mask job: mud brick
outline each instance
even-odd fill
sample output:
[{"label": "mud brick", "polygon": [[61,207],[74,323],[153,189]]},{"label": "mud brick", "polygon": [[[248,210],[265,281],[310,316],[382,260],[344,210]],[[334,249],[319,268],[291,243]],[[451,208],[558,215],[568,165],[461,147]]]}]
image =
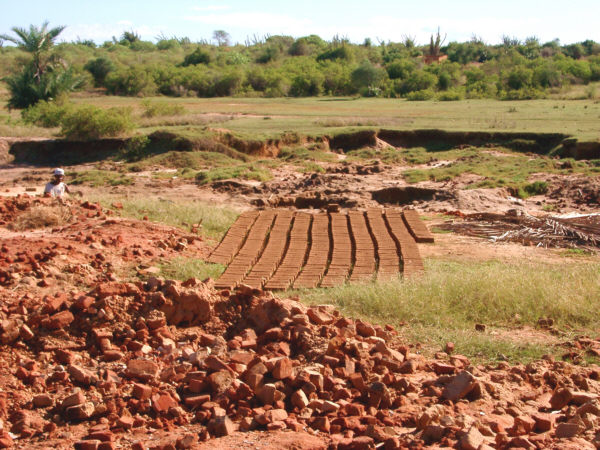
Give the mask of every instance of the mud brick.
[{"label": "mud brick", "polygon": [[115,450],[116,448],[115,444],[112,442],[101,442],[98,447],[98,450]]},{"label": "mud brick", "polygon": [[34,406],[38,408],[45,408],[53,405],[53,400],[51,396],[47,394],[39,394],[35,396],[34,396],[32,400]]},{"label": "mud brick", "polygon": [[257,397],[261,400],[263,404],[268,405],[272,405],[276,400],[276,395],[277,389],[275,385],[271,383],[269,383],[260,387],[257,391]]},{"label": "mud brick", "polygon": [[281,358],[276,362],[272,372],[273,377],[280,380],[284,379],[289,378],[293,375],[293,365],[292,361],[288,358]]},{"label": "mud brick", "polygon": [[95,431],[89,434],[88,436],[90,439],[97,440],[101,442],[110,442],[114,441],[114,434],[109,430],[102,430],[100,431]]},{"label": "mud brick", "polygon": [[368,389],[363,378],[361,374],[359,373],[354,373],[350,375],[349,380],[355,388],[362,392],[364,392]]},{"label": "mud brick", "polygon": [[230,367],[218,357],[213,355],[209,355],[204,361],[204,365],[208,368],[214,371],[220,371],[224,370],[228,371],[232,371]]},{"label": "mud brick", "polygon": [[210,384],[213,391],[219,393],[224,393],[229,387],[233,383],[234,377],[229,370],[220,370],[209,375],[208,380]]},{"label": "mud brick", "polygon": [[118,350],[105,350],[103,354],[102,359],[103,361],[112,362],[121,360],[124,356],[122,352]]},{"label": "mud brick", "polygon": [[96,440],[83,440],[75,442],[74,446],[75,450],[98,450],[99,444],[100,446],[100,441]]},{"label": "mud brick", "polygon": [[579,424],[573,423],[561,423],[556,426],[555,433],[556,438],[571,438],[577,436],[581,432],[581,428]]},{"label": "mud brick", "polygon": [[56,296],[50,297],[45,297],[46,302],[44,306],[44,312],[49,314],[53,314],[61,310],[67,305],[68,301],[68,297],[64,294],[57,294]]},{"label": "mud brick", "polygon": [[204,378],[194,378],[189,381],[188,386],[188,390],[191,392],[196,393],[200,393],[207,389],[208,385],[208,381]]},{"label": "mud brick", "polygon": [[199,395],[197,396],[189,397],[185,399],[184,403],[188,406],[192,408],[194,408],[198,407],[207,402],[211,399],[210,395]]},{"label": "mud brick", "polygon": [[243,351],[235,351],[231,353],[230,357],[230,361],[241,364],[248,365],[254,358],[255,354],[251,352]]},{"label": "mud brick", "polygon": [[351,403],[345,406],[346,413],[350,416],[363,416],[365,413],[365,407],[363,404],[359,403]]},{"label": "mud brick", "polygon": [[255,419],[258,423],[262,425],[266,425],[275,422],[283,421],[289,417],[285,409],[271,409],[262,414],[256,416]]},{"label": "mud brick", "polygon": [[74,365],[70,365],[68,368],[68,372],[72,379],[78,383],[88,386],[91,384],[94,384],[98,382],[98,376],[93,372],[87,369]]},{"label": "mud brick", "polygon": [[65,412],[66,416],[69,420],[85,420],[90,418],[94,414],[95,408],[94,404],[91,402],[87,402],[74,406],[68,407]]},{"label": "mud brick", "polygon": [[406,209],[402,211],[403,218],[411,234],[415,239],[419,243],[430,243],[434,242],[434,237],[429,231],[425,225],[421,220],[418,215],[417,211],[410,209]]},{"label": "mud brick", "polygon": [[149,360],[143,359],[133,359],[128,362],[127,368],[127,372],[129,376],[143,380],[149,380],[155,378],[158,374],[159,370],[159,366],[154,362]]},{"label": "mud brick", "polygon": [[82,295],[82,296],[78,297],[74,305],[75,309],[79,311],[86,311],[94,304],[96,300],[94,297]]},{"label": "mud brick", "polygon": [[142,384],[137,383],[133,385],[132,395],[136,398],[140,400],[145,400],[150,398],[152,394],[152,389],[150,386]]},{"label": "mud brick", "polygon": [[572,392],[572,397],[570,401],[570,403],[580,406],[588,402],[593,401],[599,399],[599,395],[589,392],[581,392],[576,391]]},{"label": "mud brick", "polygon": [[85,403],[86,399],[85,395],[80,391],[78,391],[66,397],[61,403],[61,407],[64,409]]},{"label": "mud brick", "polygon": [[553,410],[559,410],[568,404],[572,400],[573,396],[572,391],[567,388],[558,388],[553,394],[550,400],[550,405]]},{"label": "mud brick", "polygon": [[116,421],[116,426],[125,430],[127,430],[133,428],[134,424],[135,421],[133,417],[129,416],[122,416]]},{"label": "mud brick", "polygon": [[376,334],[374,327],[367,323],[366,323],[359,320],[355,322],[357,333],[361,336],[366,337],[375,336]]},{"label": "mud brick", "polygon": [[315,417],[311,422],[310,426],[314,429],[325,433],[329,433],[331,425],[329,419],[326,417]]},{"label": "mud brick", "polygon": [[292,404],[296,407],[301,410],[305,408],[309,403],[309,401],[306,395],[303,390],[297,390],[292,394],[291,399]]},{"label": "mud brick", "polygon": [[164,393],[157,393],[151,397],[152,401],[152,407],[156,413],[165,413],[171,408],[179,406],[178,402],[170,394]]},{"label": "mud brick", "polygon": [[512,435],[516,436],[523,435],[531,433],[536,425],[536,421],[532,417],[521,415],[514,418],[514,424],[511,430],[509,430]]},{"label": "mud brick", "polygon": [[223,436],[227,436],[233,433],[235,429],[234,424],[228,416],[220,416],[216,417],[209,421],[207,428],[211,436],[219,437]]},{"label": "mud brick", "polygon": [[432,367],[434,371],[437,375],[450,374],[454,373],[455,369],[454,365],[445,364],[437,362],[432,363]]},{"label": "mud brick", "polygon": [[474,387],[476,382],[472,374],[466,371],[464,371],[453,377],[449,384],[444,388],[442,394],[444,398],[451,401],[455,401],[460,399],[464,397],[469,394]]},{"label": "mud brick", "polygon": [[328,313],[317,308],[310,308],[306,311],[308,316],[312,322],[318,325],[327,325],[333,323],[335,319],[333,316]]},{"label": "mud brick", "polygon": [[61,311],[51,316],[48,321],[47,328],[52,330],[56,330],[64,328],[68,326],[73,322],[74,318],[73,314],[70,311],[66,310],[65,311]]},{"label": "mud brick", "polygon": [[474,425],[469,430],[460,440],[460,448],[467,450],[478,450],[484,441],[484,437]]},{"label": "mud brick", "polygon": [[549,414],[538,413],[533,415],[533,419],[535,422],[534,430],[539,433],[543,433],[551,430],[554,424],[554,416]]}]

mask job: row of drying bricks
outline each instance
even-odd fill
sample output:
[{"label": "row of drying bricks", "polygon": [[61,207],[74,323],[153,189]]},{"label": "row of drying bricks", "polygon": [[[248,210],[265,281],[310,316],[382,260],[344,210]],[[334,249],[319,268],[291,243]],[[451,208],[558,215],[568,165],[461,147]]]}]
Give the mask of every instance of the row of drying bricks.
[{"label": "row of drying bricks", "polygon": [[[386,210],[387,226],[381,209],[371,209],[366,214],[371,229],[370,233],[363,212],[350,212],[347,216],[339,213],[313,215],[282,210],[251,211],[242,214],[209,258],[211,262],[229,265],[216,284],[218,288],[230,288],[242,282],[251,286],[272,289],[302,288],[315,287],[329,287],[341,284],[347,279],[351,269],[350,280],[372,279],[376,272],[379,280],[397,275],[401,264],[400,254],[405,275],[411,275],[423,269],[415,239],[420,242],[433,242],[432,236],[413,210]],[[304,263],[309,244],[308,238],[310,232],[311,243],[308,257]],[[333,244],[330,263],[327,268],[331,244]],[[411,225],[414,237],[410,233],[405,224]],[[376,270],[376,253],[379,259],[379,270]]]}]

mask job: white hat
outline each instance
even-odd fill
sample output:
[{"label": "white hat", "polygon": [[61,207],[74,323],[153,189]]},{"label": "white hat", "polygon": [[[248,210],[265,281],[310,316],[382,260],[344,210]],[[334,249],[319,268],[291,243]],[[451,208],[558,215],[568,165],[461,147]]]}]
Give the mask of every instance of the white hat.
[{"label": "white hat", "polygon": [[65,174],[64,170],[60,168],[56,168],[54,171],[54,175],[57,176],[64,176]]}]

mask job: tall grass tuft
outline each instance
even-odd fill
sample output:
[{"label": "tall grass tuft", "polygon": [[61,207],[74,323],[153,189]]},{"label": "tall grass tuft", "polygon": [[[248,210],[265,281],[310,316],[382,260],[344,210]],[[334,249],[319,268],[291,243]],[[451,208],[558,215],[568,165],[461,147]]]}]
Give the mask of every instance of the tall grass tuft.
[{"label": "tall grass tuft", "polygon": [[551,317],[558,325],[579,328],[597,326],[600,321],[597,314],[598,302],[600,295],[600,264],[581,264],[555,265],[518,263],[510,264],[495,261],[479,263],[461,263],[433,260],[427,262],[425,276],[407,280],[399,279],[388,282],[345,285],[332,289],[303,292],[302,299],[309,303],[332,303],[348,313],[391,323],[408,322],[421,325],[448,328],[471,328],[475,322],[501,326],[514,325],[516,319],[523,324],[535,325],[540,317]]},{"label": "tall grass tuft", "polygon": [[202,223],[201,231],[204,236],[214,239],[220,239],[233,223],[239,214],[239,212],[231,208],[215,206],[206,202],[183,200],[174,200],[159,198],[130,197],[93,195],[88,198],[94,201],[99,201],[105,208],[116,202],[122,203],[123,207],[120,211],[122,216],[140,219],[146,217],[152,221],[183,228],[188,228],[194,224]]}]

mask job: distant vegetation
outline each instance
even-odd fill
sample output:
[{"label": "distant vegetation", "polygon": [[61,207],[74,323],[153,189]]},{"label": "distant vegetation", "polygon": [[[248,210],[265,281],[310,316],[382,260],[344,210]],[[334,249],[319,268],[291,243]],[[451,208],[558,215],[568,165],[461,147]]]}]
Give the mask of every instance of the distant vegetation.
[{"label": "distant vegetation", "polygon": [[[40,76],[33,84],[39,99],[53,98],[60,90],[83,89],[100,89],[108,94],[126,96],[197,96],[201,97],[234,96],[259,97],[350,95],[406,98],[410,100],[459,100],[465,98],[527,99],[544,97],[550,93],[600,80],[600,44],[591,40],[563,46],[557,40],[543,43],[534,37],[521,41],[506,36],[500,45],[489,45],[475,37],[467,42],[450,42],[446,46],[438,34],[428,45],[418,46],[409,37],[402,42],[381,42],[375,46],[369,39],[359,45],[339,37],[326,41],[315,35],[296,38],[289,36],[270,36],[231,46],[229,34],[222,30],[214,31],[214,44],[206,42],[193,43],[187,38],[159,37],[156,43],[142,40],[135,32],[125,32],[121,37],[97,46],[92,40],[52,45],[63,27],[48,30],[45,23],[41,28],[32,27],[11,38],[18,46],[0,47],[0,76],[4,76],[13,94],[22,82]],[[36,102],[27,97],[26,101],[9,101],[10,107],[21,108]],[[36,47],[37,38],[46,34],[51,44]],[[595,91],[591,88],[581,95],[594,96]]]}]

